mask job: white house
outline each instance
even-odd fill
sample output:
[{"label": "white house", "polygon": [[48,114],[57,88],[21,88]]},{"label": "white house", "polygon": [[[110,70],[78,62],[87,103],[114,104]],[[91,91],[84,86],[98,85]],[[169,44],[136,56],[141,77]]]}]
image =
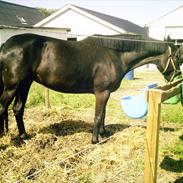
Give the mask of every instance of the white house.
[{"label": "white house", "polygon": [[155,20],[147,24],[147,26],[149,29],[149,36],[157,39],[162,40],[168,36],[169,35],[172,40],[179,42],[183,42],[183,25],[182,21],[183,11],[183,5],[179,7],[158,18]]},{"label": "white house", "polygon": [[108,15],[91,10],[76,6],[74,5],[68,4],[48,17],[44,19],[35,25],[34,27],[68,27],[72,30],[71,31],[68,35],[70,37],[74,37],[78,39],[79,40],[83,38],[88,35],[97,34],[101,34],[105,35],[116,34],[126,33],[135,34],[145,34],[146,30],[143,28],[133,23],[123,19],[118,18]]},{"label": "white house", "polygon": [[39,11],[38,9],[24,6],[2,1],[0,1],[0,45],[6,41],[6,40],[14,35],[25,33],[33,33],[63,39],[67,39],[67,34],[70,29],[68,28],[61,28],[63,27],[58,28],[52,27],[54,28],[37,27],[33,27],[33,25],[41,21],[44,17]]}]

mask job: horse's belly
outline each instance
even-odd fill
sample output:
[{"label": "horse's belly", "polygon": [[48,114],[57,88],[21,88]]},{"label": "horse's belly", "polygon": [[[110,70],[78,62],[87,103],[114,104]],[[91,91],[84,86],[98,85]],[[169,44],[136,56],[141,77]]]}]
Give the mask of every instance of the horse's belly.
[{"label": "horse's belly", "polygon": [[41,84],[53,90],[66,93],[93,93],[93,85],[91,81],[89,80],[84,81],[80,80],[77,80],[76,77],[72,78],[73,79],[68,79],[61,77],[53,77],[55,78],[47,77],[42,77],[37,74],[34,80],[40,84]]}]

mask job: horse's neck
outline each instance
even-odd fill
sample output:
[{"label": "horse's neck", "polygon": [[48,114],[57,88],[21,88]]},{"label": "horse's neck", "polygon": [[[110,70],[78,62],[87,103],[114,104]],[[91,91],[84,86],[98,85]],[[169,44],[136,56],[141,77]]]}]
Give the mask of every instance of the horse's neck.
[{"label": "horse's neck", "polygon": [[157,65],[160,59],[161,61],[163,54],[153,55],[152,55],[147,52],[126,52],[128,53],[124,53],[121,55],[121,59],[123,63],[124,66],[125,64],[126,68],[130,69],[134,69],[141,66],[152,63],[153,64]]},{"label": "horse's neck", "polygon": [[160,54],[160,55],[148,57],[143,59],[144,60],[141,60],[133,65],[133,69],[134,69],[147,64],[153,64],[158,65],[158,63],[159,63],[163,56],[163,54]]}]

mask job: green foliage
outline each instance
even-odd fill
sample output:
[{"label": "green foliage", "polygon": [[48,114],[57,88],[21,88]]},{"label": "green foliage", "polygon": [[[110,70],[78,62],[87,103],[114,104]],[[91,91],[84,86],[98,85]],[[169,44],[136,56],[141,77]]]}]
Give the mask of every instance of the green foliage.
[{"label": "green foliage", "polygon": [[57,11],[58,10],[53,9],[39,8],[38,9],[43,15],[43,16],[47,17],[51,15],[53,13]]}]

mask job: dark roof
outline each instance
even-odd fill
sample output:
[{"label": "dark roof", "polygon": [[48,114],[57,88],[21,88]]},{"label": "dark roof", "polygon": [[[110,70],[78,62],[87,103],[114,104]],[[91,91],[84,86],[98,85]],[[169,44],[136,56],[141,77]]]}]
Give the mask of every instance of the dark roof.
[{"label": "dark roof", "polygon": [[74,6],[88,13],[105,21],[111,23],[111,24],[120,28],[128,32],[142,34],[146,34],[146,29],[142,27],[127,20],[122,19],[108,15],[101,13],[91,10],[87,9],[77,6],[73,5]]},{"label": "dark roof", "polygon": [[40,13],[38,9],[24,6],[11,3],[2,1],[0,1],[0,26],[6,26],[23,27],[31,27],[35,24],[44,19],[44,16]]}]

